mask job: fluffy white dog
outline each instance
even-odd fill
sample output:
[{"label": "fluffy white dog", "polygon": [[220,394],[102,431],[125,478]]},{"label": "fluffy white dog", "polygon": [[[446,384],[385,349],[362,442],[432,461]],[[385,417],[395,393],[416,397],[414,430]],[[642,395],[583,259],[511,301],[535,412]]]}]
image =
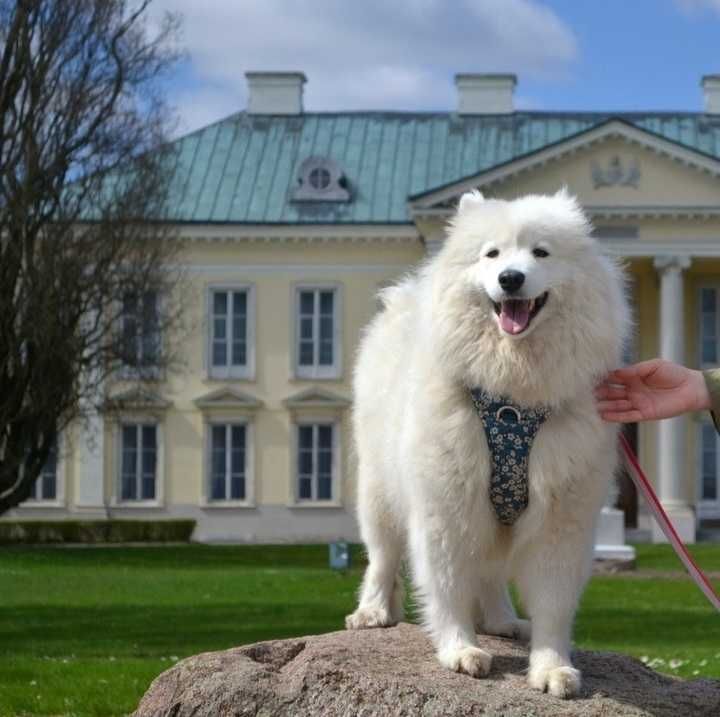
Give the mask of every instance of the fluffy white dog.
[{"label": "fluffy white dog", "polygon": [[[357,610],[345,620],[350,629],[393,625],[402,618],[402,589],[398,573],[401,559],[407,551],[425,622],[443,666],[478,677],[489,674],[492,657],[477,646],[476,632],[531,639],[529,684],[563,698],[578,694],[582,680],[570,660],[571,628],[579,597],[590,572],[595,521],[608,493],[617,460],[615,427],[601,421],[595,407],[593,387],[606,372],[618,365],[629,321],[622,273],[590,236],[589,225],[576,201],[563,190],[554,196],[528,196],[514,201],[486,200],[477,191],[463,195],[441,251],[412,276],[381,294],[385,306],[363,336],[356,367],[354,425],[359,467],[358,505],[361,533],[370,557]],[[528,458],[527,482],[520,483],[520,503],[504,516],[490,493],[494,475],[513,458],[494,458],[484,428],[481,404],[473,400],[474,388],[509,405],[487,418],[522,425],[527,415],[542,416]],[[517,618],[508,595],[507,581],[516,580],[530,622]]]}]

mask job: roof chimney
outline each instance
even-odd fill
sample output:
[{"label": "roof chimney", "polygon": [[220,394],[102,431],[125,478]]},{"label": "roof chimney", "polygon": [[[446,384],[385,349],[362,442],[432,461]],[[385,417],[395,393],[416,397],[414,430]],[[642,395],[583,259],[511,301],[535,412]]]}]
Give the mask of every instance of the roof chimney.
[{"label": "roof chimney", "polygon": [[300,72],[245,72],[248,86],[248,113],[256,114],[295,115],[303,113],[303,86],[306,81],[306,76]]},{"label": "roof chimney", "polygon": [[715,114],[720,113],[720,75],[706,75],[702,77],[701,84],[704,96],[704,112],[711,113]]},{"label": "roof chimney", "polygon": [[455,74],[455,82],[458,92],[458,114],[505,114],[514,112],[513,93],[518,80],[515,74],[464,74]]}]

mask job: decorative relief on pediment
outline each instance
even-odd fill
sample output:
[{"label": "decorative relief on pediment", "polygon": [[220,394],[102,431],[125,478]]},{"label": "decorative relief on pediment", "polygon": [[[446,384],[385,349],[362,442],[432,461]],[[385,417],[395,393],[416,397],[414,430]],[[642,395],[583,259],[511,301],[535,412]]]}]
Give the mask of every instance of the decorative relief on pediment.
[{"label": "decorative relief on pediment", "polygon": [[641,172],[638,160],[634,157],[624,162],[620,156],[614,155],[604,167],[596,160],[591,161],[591,174],[594,187],[596,189],[604,187],[623,186],[638,188]]}]

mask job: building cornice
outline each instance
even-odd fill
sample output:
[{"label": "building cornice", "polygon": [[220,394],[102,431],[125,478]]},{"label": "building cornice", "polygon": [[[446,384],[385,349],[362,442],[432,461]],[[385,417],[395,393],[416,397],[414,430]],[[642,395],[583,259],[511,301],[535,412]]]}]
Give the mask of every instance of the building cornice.
[{"label": "building cornice", "polygon": [[[613,219],[625,219],[630,218],[639,219],[666,218],[675,219],[711,219],[720,217],[720,206],[703,205],[699,206],[665,206],[655,205],[603,206],[583,205],[584,212],[592,218]],[[413,211],[414,220],[428,219],[445,220],[455,214],[455,208],[449,207],[445,208],[436,208],[418,209]]]},{"label": "building cornice", "polygon": [[223,225],[178,225],[178,233],[180,238],[187,241],[211,243],[243,243],[326,244],[330,243],[395,245],[419,243],[421,234],[411,222],[406,224],[390,225],[357,224],[351,225],[267,225],[263,224]]},{"label": "building cornice", "polygon": [[670,258],[680,261],[693,258],[720,258],[720,237],[706,239],[686,239],[670,241],[651,241],[634,238],[622,239],[602,239],[598,240],[605,253],[615,256],[629,258],[649,258],[662,262]]}]

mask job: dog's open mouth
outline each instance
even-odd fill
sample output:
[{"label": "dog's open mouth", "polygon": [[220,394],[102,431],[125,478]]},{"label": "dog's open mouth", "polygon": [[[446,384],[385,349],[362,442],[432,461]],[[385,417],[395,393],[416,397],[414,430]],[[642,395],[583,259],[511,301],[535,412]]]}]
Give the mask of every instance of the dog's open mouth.
[{"label": "dog's open mouth", "polygon": [[499,303],[493,302],[493,307],[499,319],[499,323],[502,330],[507,333],[512,335],[516,335],[520,334],[527,329],[533,319],[545,305],[548,297],[548,291],[533,299],[507,299]]}]

